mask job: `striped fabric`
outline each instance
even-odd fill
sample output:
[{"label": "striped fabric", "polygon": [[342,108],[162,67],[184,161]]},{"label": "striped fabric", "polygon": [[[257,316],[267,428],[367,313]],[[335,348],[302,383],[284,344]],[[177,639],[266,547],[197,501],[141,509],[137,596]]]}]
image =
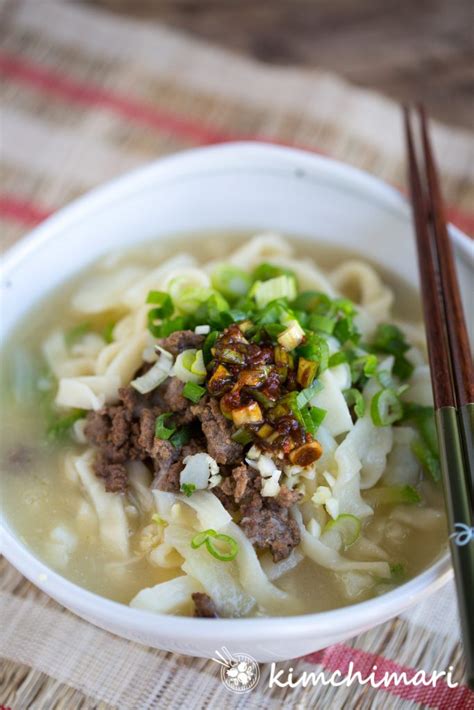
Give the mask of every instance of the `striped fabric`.
[{"label": "striped fabric", "polygon": [[[2,248],[6,248],[57,209],[89,188],[162,155],[187,147],[239,139],[254,139],[297,146],[345,160],[399,186],[404,178],[402,137],[398,110],[389,100],[352,88],[339,79],[321,72],[266,67],[192,40],[163,27],[128,21],[72,3],[47,0],[0,0],[1,47],[2,151],[0,210]],[[454,689],[442,681],[435,687],[395,686],[377,690],[359,683],[348,687],[268,688],[270,666],[261,666],[262,677],[256,690],[242,697],[231,695],[220,682],[217,664],[200,659],[184,658],[138,646],[90,626],[47,598],[3,560],[1,564],[0,607],[0,654],[4,656],[0,678],[0,704],[15,710],[61,708],[143,709],[154,708],[262,708],[279,707],[320,708],[474,708],[474,696],[463,684],[463,667],[452,584],[408,613],[348,642],[277,667],[298,676],[305,670],[346,671],[350,662],[365,675],[376,665],[379,671],[405,671],[410,678],[421,668],[428,673],[453,667]],[[473,233],[474,151],[472,137],[466,132],[435,125],[434,136],[452,221]]]}]

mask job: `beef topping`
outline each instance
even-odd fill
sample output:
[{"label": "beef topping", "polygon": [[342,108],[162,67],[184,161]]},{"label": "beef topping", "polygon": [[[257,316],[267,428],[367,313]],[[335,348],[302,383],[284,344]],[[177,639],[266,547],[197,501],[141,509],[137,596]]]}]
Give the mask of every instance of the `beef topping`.
[{"label": "beef topping", "polygon": [[272,499],[264,499],[255,495],[249,504],[242,506],[243,517],[240,524],[241,528],[252,543],[260,550],[270,549],[274,563],[288,557],[293,549],[300,543],[300,533],[297,523],[290,517],[288,509],[280,505]]},{"label": "beef topping", "polygon": [[175,357],[180,353],[187,349],[199,349],[203,346],[204,339],[204,335],[199,335],[190,330],[184,330],[182,331],[177,331],[164,338],[158,340],[158,345],[170,353]]},{"label": "beef topping", "polygon": [[210,596],[205,593],[196,592],[191,595],[195,606],[195,611],[194,616],[204,618],[218,618],[219,616],[216,606]]},{"label": "beef topping", "polygon": [[123,464],[116,464],[108,462],[106,458],[103,454],[99,453],[96,457],[94,463],[94,471],[96,475],[104,481],[105,487],[107,492],[123,492],[126,490],[128,483],[128,476],[126,468]]},{"label": "beef topping", "polygon": [[[155,475],[152,486],[160,490],[177,493],[180,489],[180,475],[185,457],[205,450],[219,465],[223,479],[213,492],[236,518],[250,541],[260,550],[269,549],[275,561],[283,560],[300,541],[299,527],[289,514],[289,508],[299,500],[300,494],[282,485],[276,498],[261,496],[262,479],[259,472],[244,463],[244,445],[233,440],[236,426],[232,419],[235,406],[244,404],[254,397],[257,389],[268,402],[282,395],[282,386],[273,363],[274,350],[265,344],[248,343],[236,327],[231,326],[222,336],[213,355],[243,361],[239,363],[225,362],[225,372],[212,380],[213,374],[207,383],[209,393],[194,405],[183,394],[184,383],[173,376],[151,393],[142,395],[131,387],[119,389],[119,403],[88,414],[84,434],[98,449],[94,467],[96,475],[103,480],[107,491],[124,492],[127,487],[126,462],[139,459],[154,470]],[[298,422],[286,411],[282,411],[273,419],[271,429],[275,432],[279,445],[293,442],[287,451],[292,452],[296,443],[302,448],[318,444],[302,437]],[[161,345],[175,356],[186,348],[202,346],[203,338],[190,331],[178,331],[161,340]],[[189,434],[185,444],[175,445],[172,438],[164,441],[155,436],[156,418],[163,413],[171,413],[165,424],[178,430],[185,425]],[[227,389],[229,378],[232,390]],[[259,436],[259,445],[265,445]]]},{"label": "beef topping", "polygon": [[243,460],[243,447],[239,444],[233,441],[231,437],[234,431],[231,423],[221,413],[218,401],[213,398],[207,397],[191,408],[193,415],[197,417],[201,423],[202,429],[207,441],[207,450],[210,456],[214,458],[218,464],[236,464]]}]

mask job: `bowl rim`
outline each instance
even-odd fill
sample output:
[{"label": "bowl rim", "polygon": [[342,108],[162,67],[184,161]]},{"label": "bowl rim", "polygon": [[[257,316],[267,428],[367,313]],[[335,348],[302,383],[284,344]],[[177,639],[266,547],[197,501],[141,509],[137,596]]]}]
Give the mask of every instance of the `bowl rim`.
[{"label": "bowl rim", "polygon": [[[80,615],[95,617],[99,614],[104,623],[116,623],[118,618],[127,629],[151,628],[175,639],[187,639],[195,633],[202,637],[230,640],[248,639],[250,635],[272,640],[336,632],[345,629],[368,628],[402,612],[423,596],[435,592],[453,576],[448,551],[417,576],[396,588],[377,597],[331,610],[291,616],[275,616],[211,620],[158,613],[133,608],[90,591],[65,578],[41,561],[4,523],[7,519],[0,511],[1,552],[19,571],[43,591]],[[367,199],[380,201],[400,216],[409,216],[408,200],[394,187],[360,169],[330,158],[299,149],[246,141],[190,149],[159,159],[89,191],[45,220],[4,254],[0,268],[2,280],[41,247],[75,222],[93,218],[95,212],[108,207],[125,195],[129,197],[152,183],[163,182],[216,170],[211,166],[227,159],[230,163],[228,172],[249,161],[267,161],[270,171],[305,171],[357,191]],[[461,258],[469,260],[472,241],[454,225],[449,225],[449,232]]]}]

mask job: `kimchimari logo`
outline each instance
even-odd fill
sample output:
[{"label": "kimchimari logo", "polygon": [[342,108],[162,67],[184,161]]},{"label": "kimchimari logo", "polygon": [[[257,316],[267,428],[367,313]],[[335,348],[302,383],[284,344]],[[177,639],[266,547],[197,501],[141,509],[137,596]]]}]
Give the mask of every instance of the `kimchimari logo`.
[{"label": "kimchimari logo", "polygon": [[216,658],[211,659],[221,666],[221,679],[226,688],[231,691],[238,694],[244,694],[254,689],[258,684],[260,677],[260,669],[256,660],[248,654],[244,653],[230,653],[226,647],[222,647],[222,651],[215,650]]}]

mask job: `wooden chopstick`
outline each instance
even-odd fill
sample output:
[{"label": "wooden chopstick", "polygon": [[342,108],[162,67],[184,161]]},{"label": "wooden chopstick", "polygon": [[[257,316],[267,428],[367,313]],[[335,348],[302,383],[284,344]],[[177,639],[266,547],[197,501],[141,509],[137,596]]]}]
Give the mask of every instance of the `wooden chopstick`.
[{"label": "wooden chopstick", "polygon": [[454,570],[468,682],[474,689],[474,605],[472,601],[474,586],[474,540],[460,546],[453,534],[459,525],[468,531],[474,526],[471,495],[472,435],[472,375],[467,335],[459,292],[443,210],[440,190],[424,112],[420,112],[425,168],[425,179],[423,185],[415,151],[409,110],[405,108],[404,113],[410,187],[415,229],[424,316],[426,327],[441,467],[451,545],[451,554]]},{"label": "wooden chopstick", "polygon": [[444,208],[435,161],[429,138],[425,108],[420,106],[419,111],[424,154],[429,193],[428,194],[429,206],[439,260],[439,270],[442,293],[445,305],[445,314],[451,358],[451,364],[454,394],[457,402],[459,421],[462,432],[462,441],[469,478],[471,501],[474,504],[474,372],[467,331],[451,245],[446,225]]}]

